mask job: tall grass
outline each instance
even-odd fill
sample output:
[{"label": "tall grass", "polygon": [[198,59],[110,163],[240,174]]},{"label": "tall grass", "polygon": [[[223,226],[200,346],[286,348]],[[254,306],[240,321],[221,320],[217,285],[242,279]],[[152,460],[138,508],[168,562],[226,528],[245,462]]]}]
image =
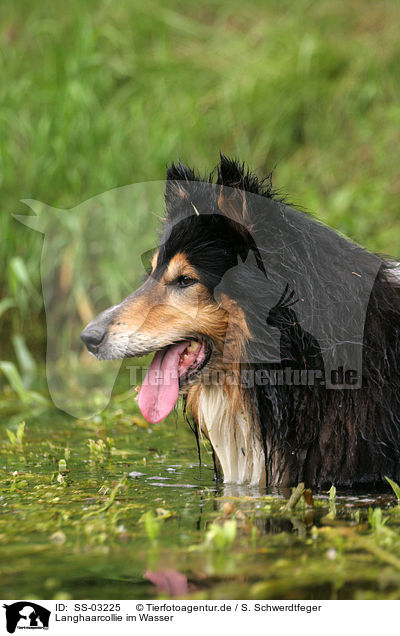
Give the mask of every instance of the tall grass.
[{"label": "tall grass", "polygon": [[[67,3],[2,0],[0,27],[0,127],[2,134],[0,149],[0,289],[6,304],[0,304],[1,319],[6,328],[29,335],[45,333],[41,315],[39,263],[43,237],[18,224],[11,216],[12,212],[27,213],[20,200],[31,197],[60,208],[72,207],[94,195],[124,184],[164,178],[166,164],[179,157],[206,172],[217,162],[219,150],[244,160],[263,174],[275,168],[275,184],[295,202],[312,211],[318,217],[375,251],[400,255],[400,142],[400,107],[398,89],[400,73],[399,4],[396,0],[329,0],[271,1],[208,0],[204,2],[155,0],[147,3],[128,0],[71,0]],[[101,272],[107,297],[118,297],[123,291],[123,276],[111,274],[124,266],[116,249],[114,264]],[[104,240],[109,240],[106,208],[99,211],[99,227],[104,227]],[[82,278],[91,266],[82,259]]]}]

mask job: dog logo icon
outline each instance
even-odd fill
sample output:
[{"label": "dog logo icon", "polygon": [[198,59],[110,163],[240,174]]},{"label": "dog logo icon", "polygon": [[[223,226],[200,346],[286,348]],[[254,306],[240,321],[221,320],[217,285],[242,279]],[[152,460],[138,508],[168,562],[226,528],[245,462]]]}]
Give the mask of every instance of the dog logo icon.
[{"label": "dog logo icon", "polygon": [[9,605],[5,604],[3,606],[6,611],[6,626],[8,633],[13,634],[16,629],[48,629],[49,621],[51,612],[47,609],[37,604],[30,601],[21,601]]}]

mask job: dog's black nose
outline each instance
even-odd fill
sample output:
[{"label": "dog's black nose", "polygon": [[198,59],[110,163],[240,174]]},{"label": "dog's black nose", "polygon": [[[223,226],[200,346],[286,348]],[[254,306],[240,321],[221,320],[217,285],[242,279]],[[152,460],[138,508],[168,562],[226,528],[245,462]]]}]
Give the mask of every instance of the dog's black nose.
[{"label": "dog's black nose", "polygon": [[81,334],[80,337],[90,352],[95,352],[103,340],[106,334],[106,330],[96,327],[90,326],[90,325],[84,329]]}]

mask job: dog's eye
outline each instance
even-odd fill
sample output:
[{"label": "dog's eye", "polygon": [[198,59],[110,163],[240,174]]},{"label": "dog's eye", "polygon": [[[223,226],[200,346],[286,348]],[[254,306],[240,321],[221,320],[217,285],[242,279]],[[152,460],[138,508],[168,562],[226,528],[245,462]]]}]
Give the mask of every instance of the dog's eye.
[{"label": "dog's eye", "polygon": [[176,279],[176,285],[179,287],[183,288],[188,287],[192,285],[197,282],[196,280],[188,276],[181,276]]}]

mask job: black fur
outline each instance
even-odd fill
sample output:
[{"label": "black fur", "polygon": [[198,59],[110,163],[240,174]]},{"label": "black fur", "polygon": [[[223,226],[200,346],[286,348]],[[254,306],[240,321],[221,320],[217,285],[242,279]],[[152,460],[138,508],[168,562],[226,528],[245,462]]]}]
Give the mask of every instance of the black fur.
[{"label": "black fur", "polygon": [[[309,486],[366,487],[383,488],[386,476],[400,481],[400,284],[393,274],[394,265],[383,261],[371,291],[365,323],[362,356],[362,388],[331,390],[323,386],[279,386],[271,384],[245,388],[254,414],[255,424],[260,429],[266,454],[267,484],[274,485],[304,481]],[[203,182],[195,172],[179,163],[168,168],[166,197],[167,218],[162,237],[159,265],[165,264],[175,251],[185,251],[189,259],[202,273],[203,280],[212,294],[226,272],[253,253],[258,267],[258,273],[244,268],[232,288],[239,303],[244,289],[254,288],[254,305],[245,313],[252,313],[255,319],[281,330],[282,366],[290,364],[296,369],[323,369],[320,345],[314,337],[299,326],[295,310],[291,308],[294,294],[284,298],[269,312],[264,302],[259,275],[273,280],[274,272],[268,268],[268,253],[261,253],[253,237],[264,232],[250,202],[240,196],[242,191],[265,197],[275,205],[285,206],[272,188],[271,179],[261,181],[240,163],[221,156],[220,166]],[[245,203],[247,219],[242,223],[221,213],[217,203],[222,186],[235,189],[237,196],[230,199],[229,204],[237,207]],[[334,264],[333,278],[340,281],[342,268],[346,265],[340,253]],[[301,271],[302,263],[297,263],[295,255],[287,268]],[[246,365],[256,371],[271,365],[252,362]],[[337,311],[344,311],[343,296],[338,296]],[[310,298],[319,294],[310,281]],[[321,241],[326,231],[321,227]],[[321,279],[316,286],[327,283]]]},{"label": "black fur", "polygon": [[298,301],[298,299],[294,299],[295,291],[290,292],[287,284],[283,293],[277,304],[270,311],[267,318],[267,324],[272,326],[280,331],[280,355],[282,368],[290,367],[291,369],[302,370],[310,369],[324,371],[324,364],[320,347],[318,341],[309,333],[302,328],[295,312],[292,308]]}]

